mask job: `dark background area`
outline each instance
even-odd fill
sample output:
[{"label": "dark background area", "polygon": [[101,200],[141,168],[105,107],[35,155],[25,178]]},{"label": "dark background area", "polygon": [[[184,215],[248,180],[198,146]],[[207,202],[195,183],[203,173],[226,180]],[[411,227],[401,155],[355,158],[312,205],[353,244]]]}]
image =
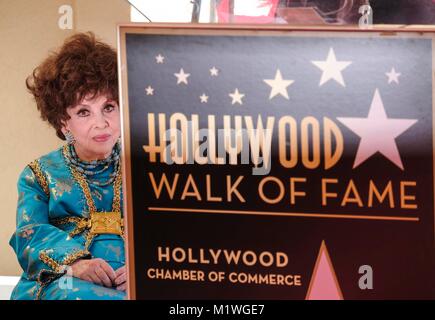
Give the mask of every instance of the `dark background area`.
[{"label": "dark background area", "polygon": [[[323,17],[328,19],[341,18],[346,23],[357,23],[360,16],[358,12],[358,8],[369,1],[374,13],[373,18],[373,24],[435,24],[435,2],[432,0],[367,0],[323,0],[309,1],[281,0],[279,6],[284,7],[311,6],[317,7],[320,13],[324,13]],[[338,10],[343,7],[341,13],[329,15],[326,13]]]}]

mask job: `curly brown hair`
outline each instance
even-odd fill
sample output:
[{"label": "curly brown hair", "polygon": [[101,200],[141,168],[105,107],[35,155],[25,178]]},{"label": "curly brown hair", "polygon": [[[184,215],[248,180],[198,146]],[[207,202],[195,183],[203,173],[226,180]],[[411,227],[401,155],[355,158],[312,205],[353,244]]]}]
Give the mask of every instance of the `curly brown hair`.
[{"label": "curly brown hair", "polygon": [[66,39],[64,43],[57,52],[52,52],[33,72],[26,80],[26,85],[29,91],[33,95],[42,119],[54,127],[59,138],[65,141],[65,137],[61,131],[62,123],[70,118],[67,113],[67,108],[78,104],[85,97],[92,98],[99,94],[108,94],[111,99],[118,101],[117,59],[115,50],[107,44],[97,40],[92,32],[76,34]]}]

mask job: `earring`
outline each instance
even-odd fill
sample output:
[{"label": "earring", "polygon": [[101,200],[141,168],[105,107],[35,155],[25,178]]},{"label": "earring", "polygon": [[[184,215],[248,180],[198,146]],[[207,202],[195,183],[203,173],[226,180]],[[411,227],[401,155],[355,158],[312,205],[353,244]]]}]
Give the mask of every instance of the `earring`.
[{"label": "earring", "polygon": [[67,143],[71,145],[75,143],[75,139],[71,131],[67,130],[64,134],[64,135],[66,139]]}]

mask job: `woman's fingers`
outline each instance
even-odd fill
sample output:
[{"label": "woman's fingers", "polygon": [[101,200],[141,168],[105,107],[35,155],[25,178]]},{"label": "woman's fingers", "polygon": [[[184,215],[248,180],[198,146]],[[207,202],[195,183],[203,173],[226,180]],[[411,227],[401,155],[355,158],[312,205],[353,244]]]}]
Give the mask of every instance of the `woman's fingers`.
[{"label": "woman's fingers", "polygon": [[100,258],[88,260],[83,260],[79,263],[76,263],[74,266],[76,270],[75,275],[76,276],[86,281],[92,282],[96,284],[111,288],[114,286],[117,275],[111,266],[104,260]]},{"label": "woman's fingers", "polygon": [[101,267],[109,278],[111,283],[113,284],[115,282],[116,276],[115,272],[111,266],[105,261],[101,259],[99,266]]},{"label": "woman's fingers", "polygon": [[116,287],[116,290],[123,291],[127,290],[126,289],[126,282]]},{"label": "woman's fingers", "polygon": [[106,272],[101,266],[97,266],[95,270],[95,273],[101,281],[104,286],[107,287],[111,288],[113,285],[112,281],[110,279],[106,273]]},{"label": "woman's fingers", "polygon": [[91,282],[95,283],[96,284],[103,285],[102,281],[101,280],[95,273],[95,271],[91,271],[93,272],[90,272],[88,276],[91,278]]},{"label": "woman's fingers", "polygon": [[120,274],[115,280],[115,285],[121,285],[121,284],[126,282],[126,273],[122,273],[124,274]]},{"label": "woman's fingers", "polygon": [[125,273],[126,270],[125,265],[124,266],[119,268],[115,271],[116,277],[118,277],[122,274]]}]

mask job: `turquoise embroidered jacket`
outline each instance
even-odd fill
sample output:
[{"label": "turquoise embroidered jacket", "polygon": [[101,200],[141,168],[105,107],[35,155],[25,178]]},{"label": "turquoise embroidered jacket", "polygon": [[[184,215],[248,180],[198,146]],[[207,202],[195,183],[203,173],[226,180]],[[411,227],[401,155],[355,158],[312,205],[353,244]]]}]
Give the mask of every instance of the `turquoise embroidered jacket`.
[{"label": "turquoise embroidered jacket", "polygon": [[[124,242],[122,236],[111,234],[100,234],[91,239],[86,220],[90,215],[84,193],[79,184],[72,174],[62,152],[62,147],[36,160],[24,168],[18,180],[17,227],[9,242],[16,254],[20,265],[23,270],[22,277],[12,293],[12,299],[121,299],[125,297],[125,293],[111,288],[106,288],[74,277],[72,283],[67,289],[60,284],[65,281],[66,266],[81,258],[101,258],[108,262],[115,270],[125,265]],[[99,186],[88,183],[97,211],[112,212],[112,203],[114,196],[114,188],[113,183],[106,186]],[[95,180],[105,181],[115,169],[113,164],[106,170],[91,177]],[[121,194],[121,211],[122,209],[122,192]]]}]

